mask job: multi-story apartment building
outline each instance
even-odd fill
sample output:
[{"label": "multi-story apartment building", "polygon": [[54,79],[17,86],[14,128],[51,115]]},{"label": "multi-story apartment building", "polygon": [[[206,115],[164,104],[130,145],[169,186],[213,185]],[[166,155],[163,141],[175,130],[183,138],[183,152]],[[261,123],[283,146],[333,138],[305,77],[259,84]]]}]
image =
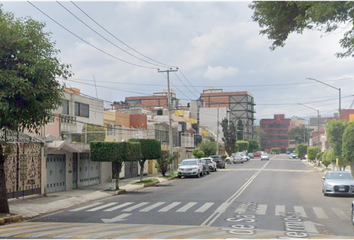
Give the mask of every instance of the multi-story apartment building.
[{"label": "multi-story apartment building", "polygon": [[225,92],[221,89],[216,89],[212,87],[207,87],[200,96],[200,100],[204,101],[204,107],[209,108],[217,108],[224,107],[230,110],[230,121],[237,121],[240,119],[242,120],[244,127],[244,139],[249,139],[253,137],[253,129],[255,117],[254,118],[255,110],[255,103],[254,98],[252,94],[246,91],[238,92]]},{"label": "multi-story apartment building", "polygon": [[272,148],[280,148],[281,152],[285,153],[287,148],[288,148],[289,144],[288,132],[291,124],[291,119],[285,118],[285,114],[275,114],[273,119],[261,119],[260,121],[260,125],[261,129],[265,132],[265,137],[262,139],[261,144],[261,148],[265,150],[269,150]]}]

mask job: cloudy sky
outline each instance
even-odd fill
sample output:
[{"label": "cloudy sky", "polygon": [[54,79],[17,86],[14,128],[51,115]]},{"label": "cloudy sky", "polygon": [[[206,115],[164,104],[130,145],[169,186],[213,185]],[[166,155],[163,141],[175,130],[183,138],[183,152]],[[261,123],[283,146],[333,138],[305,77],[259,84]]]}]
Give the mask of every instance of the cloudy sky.
[{"label": "cloudy sky", "polygon": [[[233,91],[249,91],[255,97],[257,122],[263,118],[272,118],[274,114],[284,113],[287,117],[296,116],[306,118],[316,116],[317,108],[322,116],[332,116],[338,109],[338,90],[305,78],[315,78],[342,90],[342,108],[347,109],[352,105],[354,90],[353,58],[339,59],[335,57],[335,53],[341,50],[338,43],[346,29],[340,29],[331,35],[313,31],[307,31],[302,35],[291,34],[284,48],[273,51],[268,50],[272,42],[264,36],[259,35],[259,25],[251,19],[252,11],[248,6],[250,2],[117,2],[74,1],[48,2],[30,1],[34,6],[27,2],[1,1],[3,11],[13,12],[17,18],[28,16],[47,24],[46,29],[51,32],[57,48],[61,50],[59,57],[63,63],[71,64],[74,76],[66,81],[60,80],[69,87],[80,88],[82,93],[105,100],[107,109],[112,101],[123,101],[130,96],[148,96],[167,89],[166,75],[156,69],[166,70],[168,66],[177,66],[181,71],[170,73],[171,87],[184,104],[198,98],[205,87],[210,85],[228,92]],[[304,104],[310,108],[299,105]]]}]

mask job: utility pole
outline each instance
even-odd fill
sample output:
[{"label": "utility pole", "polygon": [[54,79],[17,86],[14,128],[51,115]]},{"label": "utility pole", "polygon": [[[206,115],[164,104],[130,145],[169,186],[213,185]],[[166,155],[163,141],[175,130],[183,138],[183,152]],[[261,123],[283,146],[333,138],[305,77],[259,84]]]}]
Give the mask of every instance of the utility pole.
[{"label": "utility pole", "polygon": [[[178,71],[178,69],[177,67],[174,71],[171,67],[170,69],[164,71],[160,71],[158,68],[158,73],[162,73],[166,72],[167,74],[168,95],[168,108],[169,126],[169,153],[172,154],[173,154],[173,135],[172,126],[171,109],[171,101],[170,84],[169,73]],[[170,169],[171,173],[173,173],[173,169],[172,164],[171,162]]]},{"label": "utility pole", "polygon": [[217,155],[219,155],[219,143],[218,145],[219,137],[219,104],[218,102],[217,113],[217,141],[216,139],[217,146]]}]

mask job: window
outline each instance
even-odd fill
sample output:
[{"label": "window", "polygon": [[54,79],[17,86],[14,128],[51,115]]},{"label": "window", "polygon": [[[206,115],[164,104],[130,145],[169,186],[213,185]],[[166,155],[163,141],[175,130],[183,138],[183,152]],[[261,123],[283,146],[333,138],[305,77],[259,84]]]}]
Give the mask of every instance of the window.
[{"label": "window", "polygon": [[89,116],[89,105],[87,104],[82,103],[78,102],[75,102],[75,116],[86,117],[88,118]]},{"label": "window", "polygon": [[70,115],[69,112],[69,100],[67,100],[63,99],[62,102],[62,114],[69,115]]},{"label": "window", "polygon": [[107,135],[110,136],[115,136],[115,128],[113,124],[108,124],[107,127]]}]

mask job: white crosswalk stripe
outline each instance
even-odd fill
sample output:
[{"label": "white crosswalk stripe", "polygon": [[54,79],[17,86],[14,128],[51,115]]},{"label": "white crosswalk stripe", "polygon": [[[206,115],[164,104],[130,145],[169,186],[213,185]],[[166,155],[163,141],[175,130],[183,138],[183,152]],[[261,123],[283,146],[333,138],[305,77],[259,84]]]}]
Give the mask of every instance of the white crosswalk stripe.
[{"label": "white crosswalk stripe", "polygon": [[350,218],[342,209],[336,208],[332,208],[332,210],[340,219],[345,220],[349,220]]},{"label": "white crosswalk stripe", "polygon": [[158,207],[166,203],[167,202],[158,202],[154,204],[139,211],[142,212],[149,212],[149,211]]},{"label": "white crosswalk stripe", "polygon": [[242,203],[242,204],[238,206],[238,207],[235,211],[236,214],[244,214],[249,206],[251,204],[247,203]]},{"label": "white crosswalk stripe", "polygon": [[117,206],[104,210],[105,212],[109,212],[114,211],[118,209],[120,209],[130,205],[134,203],[132,202],[128,202],[121,204]]},{"label": "white crosswalk stripe", "polygon": [[69,211],[79,211],[93,207],[99,205],[103,203],[100,202],[98,202],[96,203],[82,207],[71,210]]},{"label": "white crosswalk stripe", "polygon": [[179,205],[180,204],[182,203],[180,202],[174,202],[165,207],[159,210],[158,212],[166,212]]},{"label": "white crosswalk stripe", "polygon": [[118,204],[115,202],[111,202],[113,203],[109,203],[92,209],[87,210],[90,212],[92,212],[103,209],[104,208],[105,208]]},{"label": "white crosswalk stripe", "polygon": [[204,212],[208,209],[213,205],[215,204],[211,202],[207,202],[209,203],[206,203],[194,212]]},{"label": "white crosswalk stripe", "polygon": [[259,215],[265,215],[267,210],[267,205],[265,204],[258,204],[256,211],[256,214]]},{"label": "white crosswalk stripe", "polygon": [[275,215],[278,216],[284,215],[285,211],[285,206],[283,205],[276,205],[275,210]]},{"label": "white crosswalk stripe", "polygon": [[299,215],[297,216],[303,217],[307,217],[307,216],[303,207],[301,206],[294,206],[294,208],[295,212]]},{"label": "white crosswalk stripe", "polygon": [[187,204],[181,208],[176,211],[177,212],[185,212],[190,208],[197,204],[197,202],[191,202]]},{"label": "white crosswalk stripe", "polygon": [[142,202],[138,204],[123,210],[121,211],[128,212],[129,212],[141,207],[146,205],[150,202]]},{"label": "white crosswalk stripe", "polygon": [[317,218],[322,219],[328,219],[328,217],[324,211],[321,207],[313,207],[313,209],[317,217]]}]

